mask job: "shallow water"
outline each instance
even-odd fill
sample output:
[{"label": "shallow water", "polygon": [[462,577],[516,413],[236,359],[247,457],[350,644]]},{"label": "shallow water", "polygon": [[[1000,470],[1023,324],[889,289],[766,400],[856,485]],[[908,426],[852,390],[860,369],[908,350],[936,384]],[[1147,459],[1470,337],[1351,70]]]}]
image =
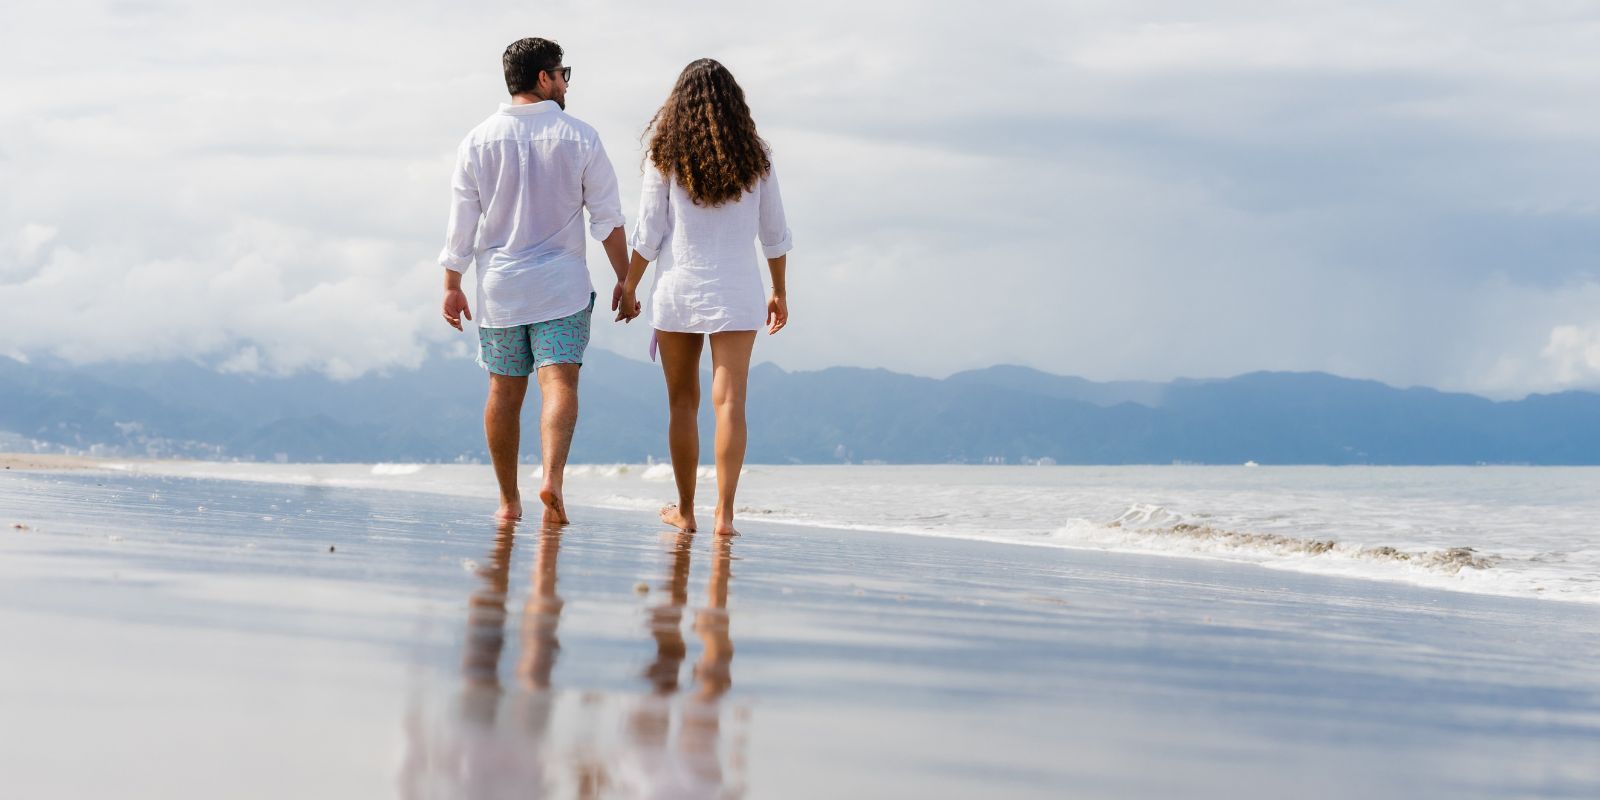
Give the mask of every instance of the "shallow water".
[{"label": "shallow water", "polygon": [[[803,467],[749,466],[740,482],[740,503],[747,518],[816,526],[1247,562],[1272,568],[1364,578],[1478,593],[1600,603],[1600,468],[1490,467],[1400,468],[1334,467],[1060,467],[884,466]],[[322,485],[438,492],[481,498],[494,496],[489,467],[466,465],[392,465],[139,464],[136,470]],[[672,499],[671,470],[665,465],[585,465],[569,468],[569,503],[651,511]],[[702,468],[702,502],[709,500],[715,483],[712,469]]]},{"label": "shallow water", "polygon": [[24,797],[497,797],[501,796],[870,797],[1588,797],[1600,792],[1600,619],[1585,605],[1483,597],[1219,563],[775,525],[753,519],[734,541],[662,533],[646,513],[587,510],[561,532],[499,531],[474,497],[80,473],[0,477],[0,515],[29,525],[0,533],[0,640],[15,644],[0,661],[0,772],[8,795]]}]

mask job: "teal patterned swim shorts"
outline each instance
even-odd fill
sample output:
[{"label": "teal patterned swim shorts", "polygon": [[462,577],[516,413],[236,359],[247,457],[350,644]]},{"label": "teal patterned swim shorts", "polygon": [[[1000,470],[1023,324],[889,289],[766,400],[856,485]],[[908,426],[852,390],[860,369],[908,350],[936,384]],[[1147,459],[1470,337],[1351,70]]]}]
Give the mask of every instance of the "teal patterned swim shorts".
[{"label": "teal patterned swim shorts", "polygon": [[496,374],[518,377],[528,376],[539,368],[554,364],[581,364],[590,338],[591,318],[596,296],[592,292],[588,308],[563,318],[532,324],[502,328],[479,327],[480,351],[477,361],[479,365]]}]

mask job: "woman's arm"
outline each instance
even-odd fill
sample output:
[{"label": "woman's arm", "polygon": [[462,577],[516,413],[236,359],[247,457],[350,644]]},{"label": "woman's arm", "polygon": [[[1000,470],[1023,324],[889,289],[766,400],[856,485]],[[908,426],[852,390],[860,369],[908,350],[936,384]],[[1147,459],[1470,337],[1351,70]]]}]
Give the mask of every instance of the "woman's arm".
[{"label": "woman's arm", "polygon": [[786,254],[767,259],[772,281],[772,293],[769,299],[767,320],[769,328],[769,335],[776,333],[785,327],[788,317],[786,298]]},{"label": "woman's arm", "polygon": [[626,322],[642,314],[642,305],[636,298],[636,291],[650,262],[635,249],[631,257],[628,271],[621,283],[621,294],[617,319]]},{"label": "woman's arm", "polygon": [[763,255],[766,257],[772,280],[772,293],[769,299],[767,320],[769,335],[777,333],[785,327],[788,317],[786,297],[786,254],[793,246],[792,236],[787,224],[775,169],[771,168],[761,181],[758,232]]},{"label": "woman's arm", "polygon": [[627,322],[640,315],[643,306],[636,300],[636,292],[649,262],[656,259],[670,232],[672,224],[670,200],[670,187],[664,176],[652,163],[647,163],[641,189],[640,211],[632,243],[633,251],[626,275],[620,277],[618,288],[618,320]]}]

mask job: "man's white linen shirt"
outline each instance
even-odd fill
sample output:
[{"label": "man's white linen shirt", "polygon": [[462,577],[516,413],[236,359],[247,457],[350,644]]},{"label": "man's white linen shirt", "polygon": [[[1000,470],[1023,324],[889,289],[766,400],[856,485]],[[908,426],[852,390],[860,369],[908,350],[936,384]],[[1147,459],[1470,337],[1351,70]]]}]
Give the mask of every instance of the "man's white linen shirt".
[{"label": "man's white linen shirt", "polygon": [[680,182],[663,174],[652,162],[645,170],[639,215],[631,245],[645,259],[659,262],[651,294],[651,324],[657,331],[711,333],[761,329],[767,321],[766,297],[755,245],[759,240],[761,255],[769,260],[788,253],[794,245],[787,224],[775,169],[771,169],[739,197],[716,207],[696,205]]},{"label": "man's white linen shirt", "polygon": [[452,200],[446,242],[438,263],[455,273],[477,264],[476,311],[479,327],[511,327],[562,318],[587,308],[593,287],[586,264],[582,209],[589,210],[589,233],[602,241],[623,223],[615,172],[593,127],[565,113],[553,100],[530,104],[505,104],[470,132],[460,145],[452,183]]}]

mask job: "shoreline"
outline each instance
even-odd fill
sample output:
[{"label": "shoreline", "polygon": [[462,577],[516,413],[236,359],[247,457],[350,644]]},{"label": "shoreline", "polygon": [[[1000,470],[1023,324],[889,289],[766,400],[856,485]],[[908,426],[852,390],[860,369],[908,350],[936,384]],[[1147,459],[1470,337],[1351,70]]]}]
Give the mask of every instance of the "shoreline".
[{"label": "shoreline", "polygon": [[[1527,587],[1528,580],[1515,572],[1497,572],[1495,553],[1478,554],[1471,547],[1436,550],[1387,547],[1384,543],[1336,542],[1245,532],[1202,525],[1180,525],[1153,531],[1164,539],[1126,543],[1105,540],[1104,531],[1092,530],[1088,541],[1081,542],[996,528],[993,533],[895,524],[890,521],[851,522],[797,518],[787,512],[750,508],[741,511],[741,520],[813,530],[841,530],[911,537],[924,540],[971,541],[1040,549],[1103,553],[1238,565],[1280,573],[1336,576],[1383,584],[1411,586],[1462,594],[1585,605],[1600,605],[1600,597]],[[409,493],[491,501],[495,495],[486,465],[222,462],[173,459],[114,459],[102,457],[73,456],[42,459],[31,472],[99,471],[111,475],[145,475],[257,485],[302,486]],[[571,465],[568,474],[568,505],[577,509],[632,512],[654,521],[656,504],[609,494],[612,479],[667,485],[657,473],[670,468],[663,465]],[[758,477],[766,469],[792,469],[783,466],[751,465]],[[428,479],[407,478],[429,468]],[[1107,532],[1118,528],[1120,521],[1106,526]],[[1147,532],[1131,529],[1134,538]],[[1236,539],[1246,546],[1237,550]]]},{"label": "shoreline", "polygon": [[[54,454],[0,453],[0,467],[6,470],[29,471],[100,470],[113,470],[110,464],[121,463],[129,463],[131,459],[114,460],[104,457]],[[174,460],[174,463],[193,463]]]}]

